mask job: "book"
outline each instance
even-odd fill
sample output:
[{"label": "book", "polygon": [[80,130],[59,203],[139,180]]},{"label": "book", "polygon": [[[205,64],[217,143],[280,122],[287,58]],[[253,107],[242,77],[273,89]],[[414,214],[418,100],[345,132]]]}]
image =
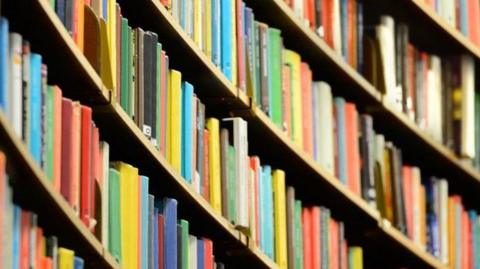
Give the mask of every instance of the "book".
[{"label": "book", "polygon": [[181,160],[182,156],[181,147],[181,121],[182,117],[181,104],[182,97],[181,86],[181,73],[171,69],[169,81],[168,102],[169,110],[167,120],[168,118],[168,126],[167,143],[169,152],[167,158],[171,164],[177,171],[181,172],[182,165]]},{"label": "book", "polygon": [[178,249],[177,246],[178,242],[177,237],[177,202],[175,199],[165,198],[163,201],[163,213],[165,226],[164,227],[164,268],[177,268],[178,261],[177,256]]},{"label": "book", "polygon": [[273,192],[274,206],[275,246],[275,260],[280,268],[287,268],[288,264],[287,247],[287,239],[286,216],[286,208],[285,185],[285,172],[281,170],[274,170],[272,174],[272,181],[273,185],[272,188]]},{"label": "book", "polygon": [[70,269],[74,268],[74,252],[71,250],[63,248],[60,247],[58,250],[58,268],[61,269]]},{"label": "book", "polygon": [[219,123],[218,119],[212,118],[206,119],[206,127],[209,132],[208,150],[208,154],[209,186],[209,193],[210,203],[215,210],[220,213],[222,212],[221,193],[221,181],[220,174],[221,176],[220,165],[220,136]]}]

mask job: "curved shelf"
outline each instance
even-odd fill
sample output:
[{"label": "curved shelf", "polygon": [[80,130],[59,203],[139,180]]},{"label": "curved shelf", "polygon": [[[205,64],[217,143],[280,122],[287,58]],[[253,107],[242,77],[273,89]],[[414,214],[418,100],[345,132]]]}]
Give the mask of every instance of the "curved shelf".
[{"label": "curved shelf", "polygon": [[[60,245],[70,248],[77,254],[84,259],[88,268],[105,268],[116,269],[121,267],[108,252],[101,243],[87,228],[64,198],[53,187],[44,173],[32,158],[25,145],[15,134],[3,113],[0,112],[0,139],[2,143],[1,147],[7,156],[7,160],[8,166],[13,168],[14,175],[13,180],[14,196],[23,208],[31,210],[39,215],[39,222],[46,233],[58,236]],[[51,223],[52,219],[56,220]]]}]

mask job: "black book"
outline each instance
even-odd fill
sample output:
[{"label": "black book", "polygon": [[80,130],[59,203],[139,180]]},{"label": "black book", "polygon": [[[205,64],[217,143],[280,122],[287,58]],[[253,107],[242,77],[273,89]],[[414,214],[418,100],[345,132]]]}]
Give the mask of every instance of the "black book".
[{"label": "black book", "polygon": [[143,72],[144,76],[143,83],[143,125],[140,125],[143,132],[148,138],[152,138],[152,113],[151,113],[153,109],[151,99],[153,99],[152,92],[152,81],[153,79],[151,71],[152,67],[152,46],[153,38],[152,33],[147,31],[144,35],[143,58]]}]

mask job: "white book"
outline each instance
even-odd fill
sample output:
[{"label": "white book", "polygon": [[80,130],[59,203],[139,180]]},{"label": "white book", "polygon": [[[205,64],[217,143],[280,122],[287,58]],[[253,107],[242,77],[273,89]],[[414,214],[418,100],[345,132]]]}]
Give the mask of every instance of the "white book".
[{"label": "white book", "polygon": [[443,16],[447,22],[447,23],[453,27],[455,27],[456,23],[456,1],[450,0],[442,0],[441,4],[440,2],[441,9],[442,7]]},{"label": "white book", "polygon": [[462,55],[461,60],[461,96],[461,116],[461,157],[474,158],[475,156],[475,138],[474,134],[475,124],[475,111],[474,107],[475,91],[475,72],[474,59],[470,56],[466,55]]},{"label": "white book", "polygon": [[427,99],[428,103],[427,108],[427,113],[426,128],[428,133],[437,141],[441,142],[443,137],[442,124],[442,88],[441,65],[441,61],[439,57],[435,55],[431,55],[430,60],[430,67],[427,73]]},{"label": "white book", "polygon": [[17,33],[11,33],[9,40],[9,55],[10,59],[9,64],[10,64],[9,81],[9,89],[7,94],[9,98],[7,99],[9,103],[8,108],[7,115],[9,120],[12,125],[14,132],[20,137],[22,136],[23,128],[23,121],[22,117],[23,109],[22,78],[22,36]]},{"label": "white book", "polygon": [[233,145],[235,149],[235,165],[236,191],[237,189],[236,198],[236,204],[237,214],[235,223],[239,226],[247,228],[249,226],[248,201],[248,165],[247,161],[248,155],[248,135],[247,122],[238,116],[234,118],[229,118],[222,120],[225,122],[231,122],[233,125]]},{"label": "white book", "polygon": [[332,16],[333,22],[333,46],[335,51],[340,55],[342,54],[342,47],[341,28],[340,7],[340,5],[339,0],[333,0],[333,12]]},{"label": "white book", "polygon": [[448,241],[448,182],[444,179],[438,180],[438,186],[439,208],[438,214],[439,236],[439,248],[440,260],[444,263],[448,263],[448,246],[449,248]]},{"label": "white book", "polygon": [[189,235],[189,269],[197,269],[197,239],[195,236],[191,235]]},{"label": "white book", "polygon": [[303,21],[304,17],[304,1],[302,0],[293,0],[293,8],[295,15]]},{"label": "white book", "polygon": [[109,154],[109,143],[102,141],[100,141],[100,150],[101,158],[102,178],[100,186],[101,198],[101,241],[104,247],[108,249],[109,237],[108,238],[109,231],[109,221],[108,223],[109,217],[109,161],[110,163]]},{"label": "white book", "polygon": [[380,44],[380,51],[383,68],[384,86],[385,91],[385,95],[387,102],[401,110],[401,106],[398,108],[397,99],[397,95],[398,91],[396,83],[395,70],[395,46],[394,31],[395,27],[393,18],[389,16],[381,16],[381,24],[376,26],[376,37]]},{"label": "white book", "polygon": [[333,98],[330,85],[325,82],[314,82],[314,95],[316,92],[317,98],[317,106],[315,109],[318,121],[316,123],[316,138],[317,146],[316,150],[319,164],[333,175],[335,172],[334,142],[333,125]]},{"label": "white book", "polygon": [[192,38],[193,38],[193,34],[194,12],[194,8],[193,6],[195,1],[198,1],[196,0],[185,0],[185,10],[186,14],[185,21],[185,30],[188,35]]}]

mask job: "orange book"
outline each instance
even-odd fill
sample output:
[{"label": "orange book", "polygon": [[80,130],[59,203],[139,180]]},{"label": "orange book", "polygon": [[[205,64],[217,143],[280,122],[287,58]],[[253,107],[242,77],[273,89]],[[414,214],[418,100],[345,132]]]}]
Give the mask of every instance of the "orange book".
[{"label": "orange book", "polygon": [[312,29],[316,28],[315,27],[315,10],[314,1],[316,0],[304,0],[304,17],[308,22],[308,26]]},{"label": "orange book", "polygon": [[426,234],[427,233],[426,228],[426,192],[425,188],[422,184],[420,187],[420,196],[419,200],[420,206],[419,214],[420,228],[420,239],[421,245],[425,247],[427,243]]},{"label": "orange book", "polygon": [[31,225],[31,220],[32,216],[30,212],[24,211],[22,210],[21,214],[20,239],[20,268],[23,269],[28,269],[29,267],[30,247]]},{"label": "orange book", "polygon": [[53,150],[53,186],[56,191],[60,193],[61,179],[61,168],[62,156],[61,158],[62,150],[62,92],[59,87],[55,86],[54,89],[54,98],[53,102],[54,106],[53,125],[53,138],[55,142]]},{"label": "orange book", "polygon": [[333,15],[334,1],[337,1],[335,0],[325,0],[321,2],[322,7],[321,8],[322,19],[322,23],[324,31],[324,39],[328,46],[329,46],[333,49]]},{"label": "orange book", "polygon": [[469,228],[470,224],[468,215],[467,211],[466,211],[462,209],[462,213],[461,218],[462,216],[461,225],[462,223],[461,232],[462,239],[461,242],[461,249],[462,249],[461,253],[463,253],[462,258],[462,264],[461,268],[469,268],[470,259],[469,254],[469,250],[468,252],[470,240],[469,235],[470,230]]},{"label": "orange book", "polygon": [[53,263],[51,258],[49,257],[44,257],[43,260],[43,269],[52,269],[53,267]]},{"label": "orange book", "polygon": [[311,226],[312,222],[311,218],[311,213],[309,209],[307,208],[303,208],[302,211],[303,242],[303,260],[304,264],[303,268],[306,269],[312,269],[312,247],[311,249],[312,243],[312,233]]},{"label": "orange book", "polygon": [[311,253],[312,251],[311,260],[312,258],[311,267],[313,269],[320,269],[321,267],[321,262],[320,258],[321,249],[320,251],[321,246],[320,241],[320,207],[316,206],[315,206],[310,209],[311,213],[311,235],[313,236],[311,240]]},{"label": "orange book", "polygon": [[449,255],[448,260],[450,268],[454,268],[455,266],[455,248],[456,250],[455,241],[455,229],[456,231],[455,223],[456,201],[455,195],[451,197],[449,197],[448,202],[448,243],[449,241],[448,253]]},{"label": "orange book", "polygon": [[291,0],[284,0],[286,4],[292,8],[293,6],[293,1]]},{"label": "orange book", "polygon": [[36,268],[37,268],[41,269],[43,266],[43,260],[45,257],[45,252],[44,248],[45,244],[44,239],[43,232],[42,228],[38,227],[36,227],[35,232],[36,238],[35,253],[36,255],[35,260]]},{"label": "orange book", "polygon": [[347,43],[348,49],[348,57],[349,55],[348,61],[350,65],[356,69],[357,67],[357,4],[356,0],[348,0],[348,8],[347,12],[348,16],[348,39]]},{"label": "orange book", "polygon": [[91,210],[91,200],[93,187],[92,176],[93,172],[92,165],[92,109],[86,106],[81,106],[81,161],[80,194],[80,218],[89,229],[90,227],[90,221],[93,216]]},{"label": "orange book", "polygon": [[360,156],[358,138],[358,113],[356,107],[354,103],[345,103],[345,122],[347,159],[347,184],[350,190],[354,192],[355,194],[360,195],[361,188],[360,183]]},{"label": "orange book", "polygon": [[301,86],[302,106],[302,110],[303,120],[302,124],[303,130],[303,149],[311,156],[313,156],[313,150],[312,127],[312,73],[307,63],[301,62]]},{"label": "orange book", "polygon": [[406,222],[407,232],[407,236],[411,239],[413,239],[413,208],[412,199],[413,201],[412,192],[412,178],[411,167],[407,166],[403,166],[402,170],[403,182],[402,180],[403,188],[403,193],[405,204]]},{"label": "orange book", "polygon": [[480,23],[480,2],[477,0],[468,0],[468,36],[473,43],[477,46],[480,46],[480,29],[478,26]]},{"label": "orange book", "polygon": [[339,267],[339,225],[335,220],[331,219],[330,220],[330,262],[331,268],[336,269],[340,268]]}]

